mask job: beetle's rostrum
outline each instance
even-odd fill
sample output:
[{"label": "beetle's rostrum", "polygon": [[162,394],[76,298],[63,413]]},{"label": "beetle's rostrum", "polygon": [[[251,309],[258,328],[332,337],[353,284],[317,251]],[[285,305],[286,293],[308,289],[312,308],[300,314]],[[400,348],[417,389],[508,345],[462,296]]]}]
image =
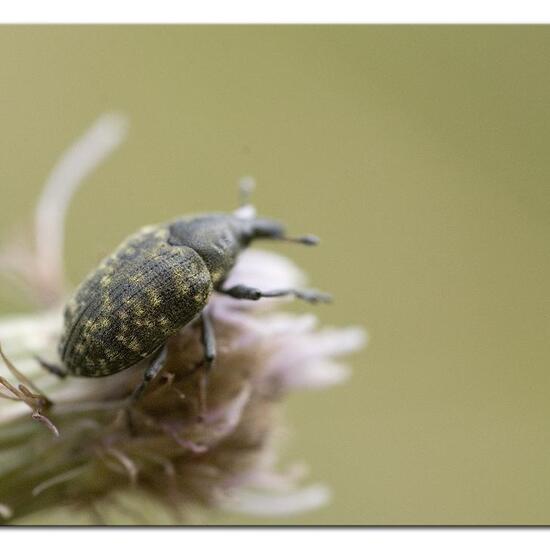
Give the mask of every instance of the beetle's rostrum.
[{"label": "beetle's rostrum", "polygon": [[169,222],[145,227],[129,237],[93,271],[82,282],[66,306],[64,316],[64,328],[58,348],[62,366],[56,367],[42,363],[56,374],[95,377],[107,376],[128,368],[150,356],[152,361],[135,396],[142,394],[148,380],[152,379],[162,368],[165,355],[162,351],[166,340],[181,328],[197,319],[201,321],[206,367],[211,366],[215,358],[215,343],[212,325],[204,309],[213,290],[238,299],[256,300],[265,297],[292,295],[311,302],[328,301],[329,295],[310,290],[280,289],[265,291],[241,285],[225,288],[224,283],[240,252],[256,239],[290,240],[307,244],[316,244],[317,238],[309,236],[294,239],[287,237],[282,223],[265,218],[243,217],[236,214],[213,213],[175,219]]}]

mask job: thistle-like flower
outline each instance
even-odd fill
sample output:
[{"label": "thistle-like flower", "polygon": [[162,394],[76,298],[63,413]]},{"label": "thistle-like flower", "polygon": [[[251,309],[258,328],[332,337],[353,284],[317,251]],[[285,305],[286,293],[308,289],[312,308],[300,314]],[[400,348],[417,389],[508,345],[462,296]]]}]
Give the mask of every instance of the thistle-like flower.
[{"label": "thistle-like flower", "polygon": [[[36,245],[33,251],[20,245],[6,246],[0,256],[0,269],[26,288],[45,308],[31,315],[0,319],[1,358],[7,368],[0,378],[0,521],[48,522],[46,511],[65,505],[66,522],[112,523],[115,511],[118,523],[141,524],[160,522],[184,523],[197,522],[197,514],[214,508],[259,515],[289,515],[325,504],[329,491],[323,484],[300,486],[303,469],[295,466],[282,471],[277,461],[283,425],[280,420],[282,399],[292,390],[324,387],[345,381],[350,372],[337,358],[361,348],[365,338],[361,328],[320,329],[313,314],[296,315],[282,311],[286,299],[273,299],[255,302],[238,301],[216,294],[207,305],[218,341],[218,357],[208,383],[206,410],[200,398],[202,351],[199,327],[190,324],[168,339],[166,365],[128,415],[127,399],[142,378],[143,364],[104,379],[57,379],[40,367],[34,356],[52,357],[61,331],[61,306],[66,294],[62,265],[64,216],[72,195],[87,174],[122,141],[126,126],[120,117],[104,116],[64,155],[47,182],[35,214]],[[241,255],[227,282],[262,288],[285,288],[303,285],[305,277],[287,258],[260,250],[247,250]],[[88,519],[73,519],[70,515],[75,509],[89,513]],[[164,516],[149,513],[154,508],[164,510]]]}]

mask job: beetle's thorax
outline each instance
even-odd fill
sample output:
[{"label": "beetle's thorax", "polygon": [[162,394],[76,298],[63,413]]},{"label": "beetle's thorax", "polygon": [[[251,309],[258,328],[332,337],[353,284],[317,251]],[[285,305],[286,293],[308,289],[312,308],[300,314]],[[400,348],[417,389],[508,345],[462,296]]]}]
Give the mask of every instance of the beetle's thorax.
[{"label": "beetle's thorax", "polygon": [[277,222],[263,218],[247,219],[242,219],[230,214],[214,213],[176,219],[168,225],[170,235],[169,243],[173,245],[190,247],[199,254],[210,272],[215,287],[221,285],[234,265],[240,252],[255,238],[273,238],[283,234],[283,227]]},{"label": "beetle's thorax", "polygon": [[214,285],[221,283],[225,278],[235,263],[238,255],[248,244],[249,240],[245,230],[245,224],[240,220],[230,215],[224,214],[206,214],[190,218],[180,218],[169,224],[169,243],[176,246],[186,246],[196,251],[203,260],[211,275]]}]

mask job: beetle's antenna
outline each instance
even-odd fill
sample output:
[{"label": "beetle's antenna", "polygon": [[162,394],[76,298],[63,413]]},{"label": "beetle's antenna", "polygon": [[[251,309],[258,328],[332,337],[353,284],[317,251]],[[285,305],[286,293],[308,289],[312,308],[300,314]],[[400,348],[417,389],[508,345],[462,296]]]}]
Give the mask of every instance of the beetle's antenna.
[{"label": "beetle's antenna", "polygon": [[239,182],[239,200],[240,206],[234,213],[235,217],[245,220],[252,220],[256,218],[256,211],[250,200],[253,191],[255,187],[255,181],[253,177],[248,176],[242,178]]},{"label": "beetle's antenna", "polygon": [[251,196],[256,186],[254,178],[250,176],[247,176],[240,179],[239,184],[239,203],[241,208],[251,205]]},{"label": "beetle's antenna", "polygon": [[303,235],[305,236],[293,237],[288,237],[286,236],[280,237],[280,240],[302,244],[309,246],[314,246],[319,244],[320,240],[317,236],[313,235]]}]

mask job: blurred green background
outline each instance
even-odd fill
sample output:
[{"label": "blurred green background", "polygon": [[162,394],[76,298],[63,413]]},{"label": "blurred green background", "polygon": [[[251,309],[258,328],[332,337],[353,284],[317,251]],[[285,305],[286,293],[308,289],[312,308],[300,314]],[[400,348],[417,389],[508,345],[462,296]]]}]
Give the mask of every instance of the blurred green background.
[{"label": "blurred green background", "polygon": [[[76,195],[68,220],[67,269],[75,282],[134,228],[185,212],[234,208],[237,179],[249,173],[258,179],[255,202],[262,213],[287,220],[293,232],[312,231],[323,237],[322,248],[278,247],[307,270],[314,285],[335,292],[336,304],[316,310],[326,324],[363,324],[372,336],[368,349],[353,358],[353,381],[331,390],[292,397],[287,416],[293,432],[287,455],[308,461],[312,480],[326,481],[335,493],[330,505],[316,512],[267,522],[301,524],[550,523],[550,331],[549,300],[550,172],[550,29],[546,27],[377,26],[89,27],[0,27],[0,178],[2,207],[0,234],[28,219],[42,184],[60,153],[105,110],[121,110],[132,119],[129,139]],[[29,309],[6,284],[0,288],[0,313]],[[250,518],[221,516],[216,522],[251,523]]]}]

